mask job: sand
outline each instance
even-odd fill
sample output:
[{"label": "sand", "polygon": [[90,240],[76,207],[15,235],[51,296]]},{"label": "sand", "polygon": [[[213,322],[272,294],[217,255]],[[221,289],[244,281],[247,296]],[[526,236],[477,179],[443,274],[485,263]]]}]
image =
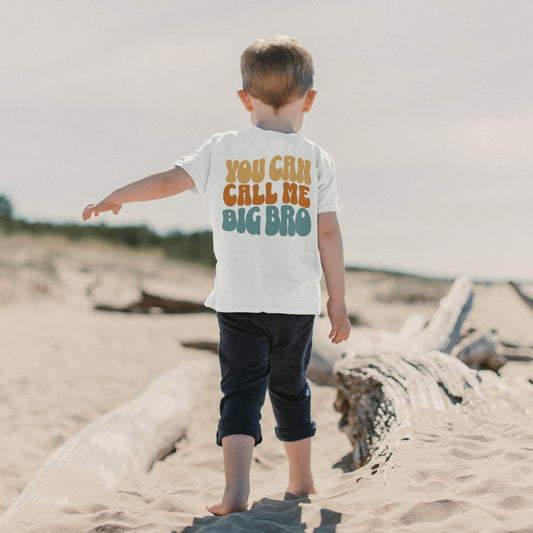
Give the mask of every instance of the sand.
[{"label": "sand", "polygon": [[[221,453],[214,440],[218,411],[218,376],[209,376],[195,400],[192,422],[185,438],[176,444],[176,452],[155,464],[150,472],[129,474],[112,491],[66,472],[63,480],[72,495],[67,504],[32,506],[2,531],[55,533],[78,532],[165,532],[178,531],[279,532],[533,532],[533,363],[509,362],[502,369],[500,378],[513,393],[493,400],[488,413],[472,412],[468,416],[426,412],[386,464],[376,467],[372,462],[353,473],[343,468],[351,448],[347,438],[336,429],[339,416],[332,407],[336,389],[312,384],[313,411],[319,430],[313,442],[313,462],[318,494],[308,499],[285,499],[287,468],[282,447],[273,433],[274,422],[268,401],[263,411],[263,443],[255,449],[249,511],[225,517],[211,517],[204,507],[219,498],[224,482]],[[181,347],[182,340],[217,340],[216,318],[211,314],[177,315],[142,315],[96,312],[93,303],[126,303],[135,298],[139,287],[172,297],[202,301],[212,286],[212,271],[170,261],[156,254],[134,252],[98,243],[70,243],[61,239],[1,236],[0,241],[0,363],[0,424],[3,429],[0,444],[0,514],[7,510],[42,465],[63,442],[103,414],[137,396],[152,379],[203,352]],[[373,272],[350,272],[347,277],[348,308],[365,326],[396,331],[413,311],[430,317],[447,285]],[[477,285],[474,306],[468,320],[477,327],[496,327],[505,341],[533,345],[533,314],[505,284]]]}]

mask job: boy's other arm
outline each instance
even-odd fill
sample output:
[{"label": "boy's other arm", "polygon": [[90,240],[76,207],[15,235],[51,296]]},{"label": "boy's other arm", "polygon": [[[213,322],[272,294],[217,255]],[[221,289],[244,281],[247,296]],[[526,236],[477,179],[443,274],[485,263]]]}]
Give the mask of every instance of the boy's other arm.
[{"label": "boy's other arm", "polygon": [[347,339],[350,335],[351,327],[348,317],[345,302],[345,278],[342,237],[335,211],[318,214],[318,244],[321,262],[329,298],[327,305],[328,315],[332,326],[329,337],[335,344]]},{"label": "boy's other arm", "polygon": [[83,220],[88,220],[93,214],[97,217],[99,213],[107,211],[112,211],[116,214],[120,211],[122,204],[132,202],[146,201],[164,198],[170,196],[180,193],[194,187],[195,184],[190,175],[178,166],[169,170],[153,174],[117,189],[97,204],[91,204],[84,209],[83,216]]}]

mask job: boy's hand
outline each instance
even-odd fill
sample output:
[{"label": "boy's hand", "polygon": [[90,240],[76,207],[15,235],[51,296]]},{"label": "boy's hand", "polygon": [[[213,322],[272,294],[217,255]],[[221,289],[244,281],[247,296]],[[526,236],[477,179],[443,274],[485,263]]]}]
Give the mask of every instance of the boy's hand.
[{"label": "boy's hand", "polygon": [[346,307],[344,301],[339,302],[335,302],[331,300],[328,300],[327,307],[328,315],[332,326],[329,337],[333,343],[337,344],[348,339],[351,331],[351,325],[348,318]]},{"label": "boy's hand", "polygon": [[113,211],[114,214],[118,214],[122,206],[121,204],[118,204],[104,200],[96,204],[91,204],[86,207],[83,212],[82,216],[84,221],[89,219],[92,215],[97,216],[101,213],[107,211]]}]

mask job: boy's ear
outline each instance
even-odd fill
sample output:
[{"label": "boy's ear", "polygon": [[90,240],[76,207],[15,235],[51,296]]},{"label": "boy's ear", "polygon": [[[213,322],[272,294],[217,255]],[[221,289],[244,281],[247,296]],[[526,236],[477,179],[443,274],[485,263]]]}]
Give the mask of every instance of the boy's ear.
[{"label": "boy's ear", "polygon": [[306,113],[310,111],[314,102],[317,92],[316,90],[309,90],[306,95],[304,102],[304,107],[303,105],[302,111]]},{"label": "boy's ear", "polygon": [[252,111],[253,107],[252,102],[249,95],[247,91],[243,89],[237,91],[237,93],[246,110],[248,111]]}]

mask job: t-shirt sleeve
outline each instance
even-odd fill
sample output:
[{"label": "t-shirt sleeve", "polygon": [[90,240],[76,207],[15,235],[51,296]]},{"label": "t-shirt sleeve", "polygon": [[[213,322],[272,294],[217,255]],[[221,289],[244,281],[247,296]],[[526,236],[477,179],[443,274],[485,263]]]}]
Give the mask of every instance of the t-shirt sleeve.
[{"label": "t-shirt sleeve", "polygon": [[336,175],[334,162],[330,155],[321,149],[318,164],[318,214],[328,212],[340,212],[340,203],[337,196],[336,183],[335,177]]},{"label": "t-shirt sleeve", "polygon": [[186,171],[194,182],[196,186],[190,190],[196,193],[202,194],[206,192],[211,166],[213,139],[213,137],[199,147],[194,153],[180,158],[174,164],[175,167],[179,167]]}]

